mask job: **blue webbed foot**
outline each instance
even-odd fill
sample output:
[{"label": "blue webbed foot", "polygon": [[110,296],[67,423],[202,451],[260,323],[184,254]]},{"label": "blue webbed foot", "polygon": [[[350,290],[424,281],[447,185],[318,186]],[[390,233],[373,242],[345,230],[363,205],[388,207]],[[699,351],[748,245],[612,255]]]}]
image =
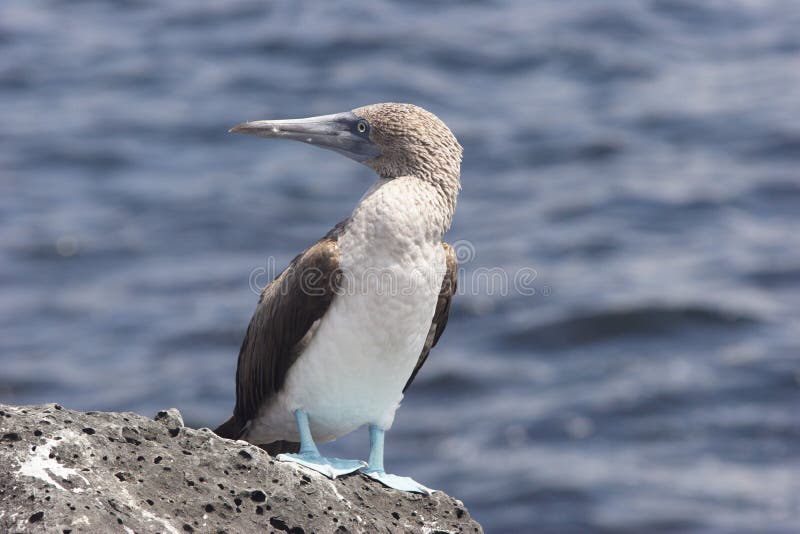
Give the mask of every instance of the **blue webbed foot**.
[{"label": "blue webbed foot", "polygon": [[321,455],[314,442],[311,433],[308,414],[302,410],[296,410],[295,414],[300,438],[300,452],[296,454],[278,454],[277,460],[285,462],[292,462],[312,469],[332,479],[355,471],[365,466],[365,462],[357,460],[345,460],[334,458],[326,458]]},{"label": "blue webbed foot", "polygon": [[277,456],[277,460],[285,462],[289,462],[296,463],[314,470],[332,479],[357,471],[366,465],[365,462],[357,460],[346,460],[335,458],[327,458],[322,456],[318,453],[310,452],[305,453],[293,454],[281,454]]},{"label": "blue webbed foot", "polygon": [[409,477],[403,477],[391,474],[387,474],[384,469],[384,437],[385,431],[376,425],[370,425],[370,446],[369,467],[362,469],[362,473],[380,482],[386,486],[400,491],[421,493],[429,495],[436,491],[415,481]]},{"label": "blue webbed foot", "polygon": [[400,491],[420,493],[430,495],[436,491],[421,484],[409,477],[404,477],[386,473],[382,470],[376,470],[367,468],[362,470],[364,474],[380,482],[386,486]]}]

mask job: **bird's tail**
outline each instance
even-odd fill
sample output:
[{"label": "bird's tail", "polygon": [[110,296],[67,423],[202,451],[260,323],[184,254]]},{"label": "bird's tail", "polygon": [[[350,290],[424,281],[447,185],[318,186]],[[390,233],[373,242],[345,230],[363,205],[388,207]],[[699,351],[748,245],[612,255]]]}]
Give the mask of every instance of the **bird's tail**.
[{"label": "bird's tail", "polygon": [[223,438],[236,440],[240,438],[242,434],[243,428],[236,420],[234,416],[232,416],[215,429],[214,428],[214,433]]},{"label": "bird's tail", "polygon": [[[244,428],[236,419],[232,416],[214,430],[214,433],[223,438],[236,440],[241,439],[244,432]],[[284,453],[298,453],[300,448],[300,443],[280,440],[267,444],[254,444],[266,451],[272,456]]]},{"label": "bird's tail", "polygon": [[282,441],[277,441],[267,444],[260,444],[259,447],[267,451],[272,456],[277,456],[278,454],[291,453],[298,453],[300,449],[300,444],[296,442],[285,441],[281,440]]}]

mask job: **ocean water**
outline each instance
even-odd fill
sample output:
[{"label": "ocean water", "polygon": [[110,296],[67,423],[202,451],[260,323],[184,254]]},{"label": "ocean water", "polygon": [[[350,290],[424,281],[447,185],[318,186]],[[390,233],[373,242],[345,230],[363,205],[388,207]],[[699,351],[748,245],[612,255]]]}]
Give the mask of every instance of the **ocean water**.
[{"label": "ocean water", "polygon": [[[57,402],[74,409],[129,410],[147,414],[175,405],[193,426],[214,426],[232,412],[237,352],[265,271],[282,265],[347,215],[373,179],[367,168],[313,147],[226,134],[229,127],[244,120],[332,113],[379,101],[411,101],[438,114],[464,144],[463,189],[449,241],[459,243],[463,270],[448,329],[408,394],[387,438],[387,467],[461,498],[489,532],[798,532],[800,520],[800,3],[793,0],[613,0],[444,2],[78,1],[3,0],[0,11],[0,401],[21,404]],[[339,456],[366,457],[368,436],[362,430],[323,448]]]}]

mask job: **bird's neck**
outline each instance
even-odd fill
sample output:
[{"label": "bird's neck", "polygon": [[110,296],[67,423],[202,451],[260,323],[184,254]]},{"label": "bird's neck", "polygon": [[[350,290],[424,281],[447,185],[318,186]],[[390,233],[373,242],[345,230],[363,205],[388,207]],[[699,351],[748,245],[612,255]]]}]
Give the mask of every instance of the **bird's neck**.
[{"label": "bird's neck", "polygon": [[409,158],[406,154],[391,153],[366,162],[381,178],[368,194],[375,190],[397,181],[410,180],[419,182],[421,189],[432,189],[435,193],[428,201],[444,215],[441,235],[449,228],[456,205],[457,197],[460,191],[460,171],[462,150],[453,137],[452,143],[425,145],[417,146],[413,156]]},{"label": "bird's neck", "polygon": [[377,243],[402,242],[406,241],[418,243],[423,242],[439,244],[445,232],[449,229],[455,208],[457,192],[451,193],[433,183],[411,176],[404,176],[388,179],[382,178],[365,194],[353,212],[348,226],[363,232],[363,238]]}]

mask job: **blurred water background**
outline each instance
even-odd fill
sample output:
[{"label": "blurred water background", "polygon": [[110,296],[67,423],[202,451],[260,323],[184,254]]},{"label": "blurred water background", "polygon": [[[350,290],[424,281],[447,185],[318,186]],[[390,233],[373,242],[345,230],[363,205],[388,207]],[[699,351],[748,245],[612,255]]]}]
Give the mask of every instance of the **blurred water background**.
[{"label": "blurred water background", "polygon": [[[0,11],[0,402],[59,403],[71,408],[153,412],[176,405],[192,426],[214,426],[232,411],[237,350],[256,300],[249,277],[274,257],[279,267],[347,215],[373,179],[368,169],[315,147],[228,135],[227,128],[242,120],[332,113],[379,101],[409,101],[430,109],[451,126],[465,148],[462,195],[449,240],[473,244],[448,329],[405,401],[387,441],[387,466],[461,498],[489,532],[798,532],[800,509],[800,3],[792,0],[614,0],[451,2],[71,1],[3,0]],[[536,269],[535,296],[469,287],[477,269]],[[366,457],[367,433],[360,431],[324,448],[343,457]]]}]

